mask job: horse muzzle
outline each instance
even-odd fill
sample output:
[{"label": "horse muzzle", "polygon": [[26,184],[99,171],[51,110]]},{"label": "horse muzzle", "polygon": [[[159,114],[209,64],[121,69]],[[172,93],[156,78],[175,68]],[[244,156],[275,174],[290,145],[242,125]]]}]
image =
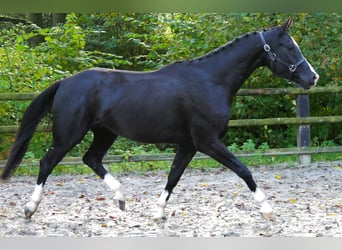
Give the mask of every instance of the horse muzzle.
[{"label": "horse muzzle", "polygon": [[[306,90],[312,89],[311,88],[316,86],[319,78],[319,75],[317,73],[313,73],[312,77],[311,78],[307,80],[303,80],[295,81],[295,85],[298,87],[301,87]],[[290,81],[289,83],[291,84]]]}]

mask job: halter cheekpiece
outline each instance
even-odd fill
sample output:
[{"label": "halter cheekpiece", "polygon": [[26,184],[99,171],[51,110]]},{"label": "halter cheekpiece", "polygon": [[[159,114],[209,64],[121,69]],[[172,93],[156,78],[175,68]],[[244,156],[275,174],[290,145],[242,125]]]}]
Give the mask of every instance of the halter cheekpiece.
[{"label": "halter cheekpiece", "polygon": [[271,51],[271,48],[269,44],[268,45],[263,35],[263,32],[259,32],[259,35],[263,44],[263,48],[264,50],[268,55],[272,63],[274,62],[278,62],[284,66],[287,67],[291,74],[291,75],[290,79],[287,79],[291,82],[293,78],[293,74],[297,69],[305,60],[305,59],[303,56],[297,63],[293,64],[289,64],[287,63],[283,60],[278,57],[277,56],[274,52]]}]

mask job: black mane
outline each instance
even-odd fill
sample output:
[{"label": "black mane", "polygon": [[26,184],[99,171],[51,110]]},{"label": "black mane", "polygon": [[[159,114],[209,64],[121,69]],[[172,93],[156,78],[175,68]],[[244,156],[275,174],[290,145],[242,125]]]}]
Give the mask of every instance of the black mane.
[{"label": "black mane", "polygon": [[218,54],[223,51],[227,49],[229,47],[231,47],[238,43],[240,41],[252,35],[255,35],[259,32],[255,31],[253,32],[247,33],[236,38],[217,48],[213,50],[211,50],[207,53],[203,55],[190,59],[188,59],[176,61],[173,63],[171,64],[188,63],[194,63],[209,59],[211,57]]},{"label": "black mane", "polygon": [[[258,33],[258,31],[254,31],[242,35],[236,38],[217,48],[213,50],[211,50],[207,53],[203,55],[193,58],[189,59],[179,60],[172,63],[170,65],[174,64],[187,63],[195,63],[203,61],[208,59],[215,55],[216,55],[223,51],[229,47],[233,47],[235,45],[240,41],[251,36],[252,35],[257,35]],[[279,28],[279,26],[275,26],[277,27],[267,28],[269,29],[263,29],[264,32],[270,30],[275,30]]]}]

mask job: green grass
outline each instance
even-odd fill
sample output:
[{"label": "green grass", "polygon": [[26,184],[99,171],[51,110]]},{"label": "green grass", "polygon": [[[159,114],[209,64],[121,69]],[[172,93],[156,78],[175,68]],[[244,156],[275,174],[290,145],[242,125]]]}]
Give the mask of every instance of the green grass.
[{"label": "green grass", "polygon": [[[126,162],[105,164],[111,173],[122,174],[142,174],[153,171],[164,171],[168,173],[171,165],[171,161],[149,161],[145,162]],[[286,163],[290,167],[295,167],[298,160],[298,156],[259,156],[257,155],[252,157],[241,157],[240,160],[250,168],[256,167],[262,165],[274,165]],[[54,170],[52,174],[54,175],[85,174],[94,174],[90,168],[84,165],[58,165]],[[223,166],[219,163],[210,159],[203,159],[199,160],[194,160],[189,164],[188,168],[204,170],[205,171],[209,171],[214,168],[222,168]],[[312,162],[319,162],[338,161],[342,160],[342,153],[327,153],[323,154],[312,155]],[[22,166],[16,171],[16,176],[37,176],[39,168],[37,164],[34,166]]]},{"label": "green grass", "polygon": [[[262,156],[261,153],[271,149],[266,142],[258,146],[250,139],[245,141],[242,145],[232,144],[228,147],[230,151],[238,155],[238,153],[249,153],[253,156],[238,157],[244,164],[250,168],[262,165],[269,165],[286,164],[290,167],[296,166],[298,161],[298,155],[284,156]],[[111,150],[111,154],[123,156],[126,159],[130,159],[134,156],[140,156],[148,154],[153,155],[158,154],[173,153],[175,149],[166,145],[162,147],[150,144],[141,144],[121,138],[118,138],[118,146]],[[110,172],[120,174],[128,174],[133,173],[138,174],[142,174],[153,171],[162,171],[169,172],[171,165],[171,161],[151,161],[131,162],[127,162],[105,164]],[[82,164],[80,165],[58,165],[53,171],[52,175],[77,174],[93,174],[93,170]],[[42,157],[29,152],[25,154],[25,159],[30,160],[34,160],[37,164],[24,166],[24,164],[17,170],[16,175],[29,175],[38,176],[39,164],[37,159]],[[222,164],[210,159],[197,159],[190,162],[188,168],[199,169],[207,171],[214,168],[222,168]],[[342,160],[342,153],[322,153],[312,155],[312,162],[325,162]],[[84,152],[87,147],[81,143],[73,151],[68,153],[67,157],[76,157],[83,154],[79,152]],[[323,147],[336,146],[332,142],[327,142],[317,146]],[[92,139],[90,133],[83,144],[89,143]],[[43,153],[45,150],[39,150]]]}]

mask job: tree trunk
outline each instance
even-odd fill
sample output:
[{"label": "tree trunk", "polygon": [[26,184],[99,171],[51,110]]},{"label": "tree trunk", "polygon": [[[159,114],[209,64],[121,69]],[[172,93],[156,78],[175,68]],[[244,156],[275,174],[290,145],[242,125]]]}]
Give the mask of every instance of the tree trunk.
[{"label": "tree trunk", "polygon": [[20,18],[13,17],[9,17],[1,16],[0,18],[0,22],[9,22],[14,24],[18,24],[21,23],[27,25],[31,24],[31,22],[25,20]]},{"label": "tree trunk", "polygon": [[66,19],[66,15],[68,14],[65,13],[53,13],[52,16],[52,24],[53,26],[57,26],[59,24],[64,24]]},{"label": "tree trunk", "polygon": [[[41,28],[43,27],[43,17],[42,13],[30,13],[29,16],[30,21],[34,24]],[[42,42],[44,41],[44,37],[40,35],[35,35],[37,36],[32,37],[29,39],[30,45],[33,48],[37,46]]]},{"label": "tree trunk", "polygon": [[[43,15],[42,13],[30,13],[29,16],[30,21],[34,24],[40,28],[44,28]],[[56,26],[56,25],[65,23],[67,13],[52,13],[52,17],[51,18],[52,22],[52,26]],[[33,48],[37,46],[42,42],[44,41],[44,37],[40,35],[37,35],[29,39],[30,45]]]}]

